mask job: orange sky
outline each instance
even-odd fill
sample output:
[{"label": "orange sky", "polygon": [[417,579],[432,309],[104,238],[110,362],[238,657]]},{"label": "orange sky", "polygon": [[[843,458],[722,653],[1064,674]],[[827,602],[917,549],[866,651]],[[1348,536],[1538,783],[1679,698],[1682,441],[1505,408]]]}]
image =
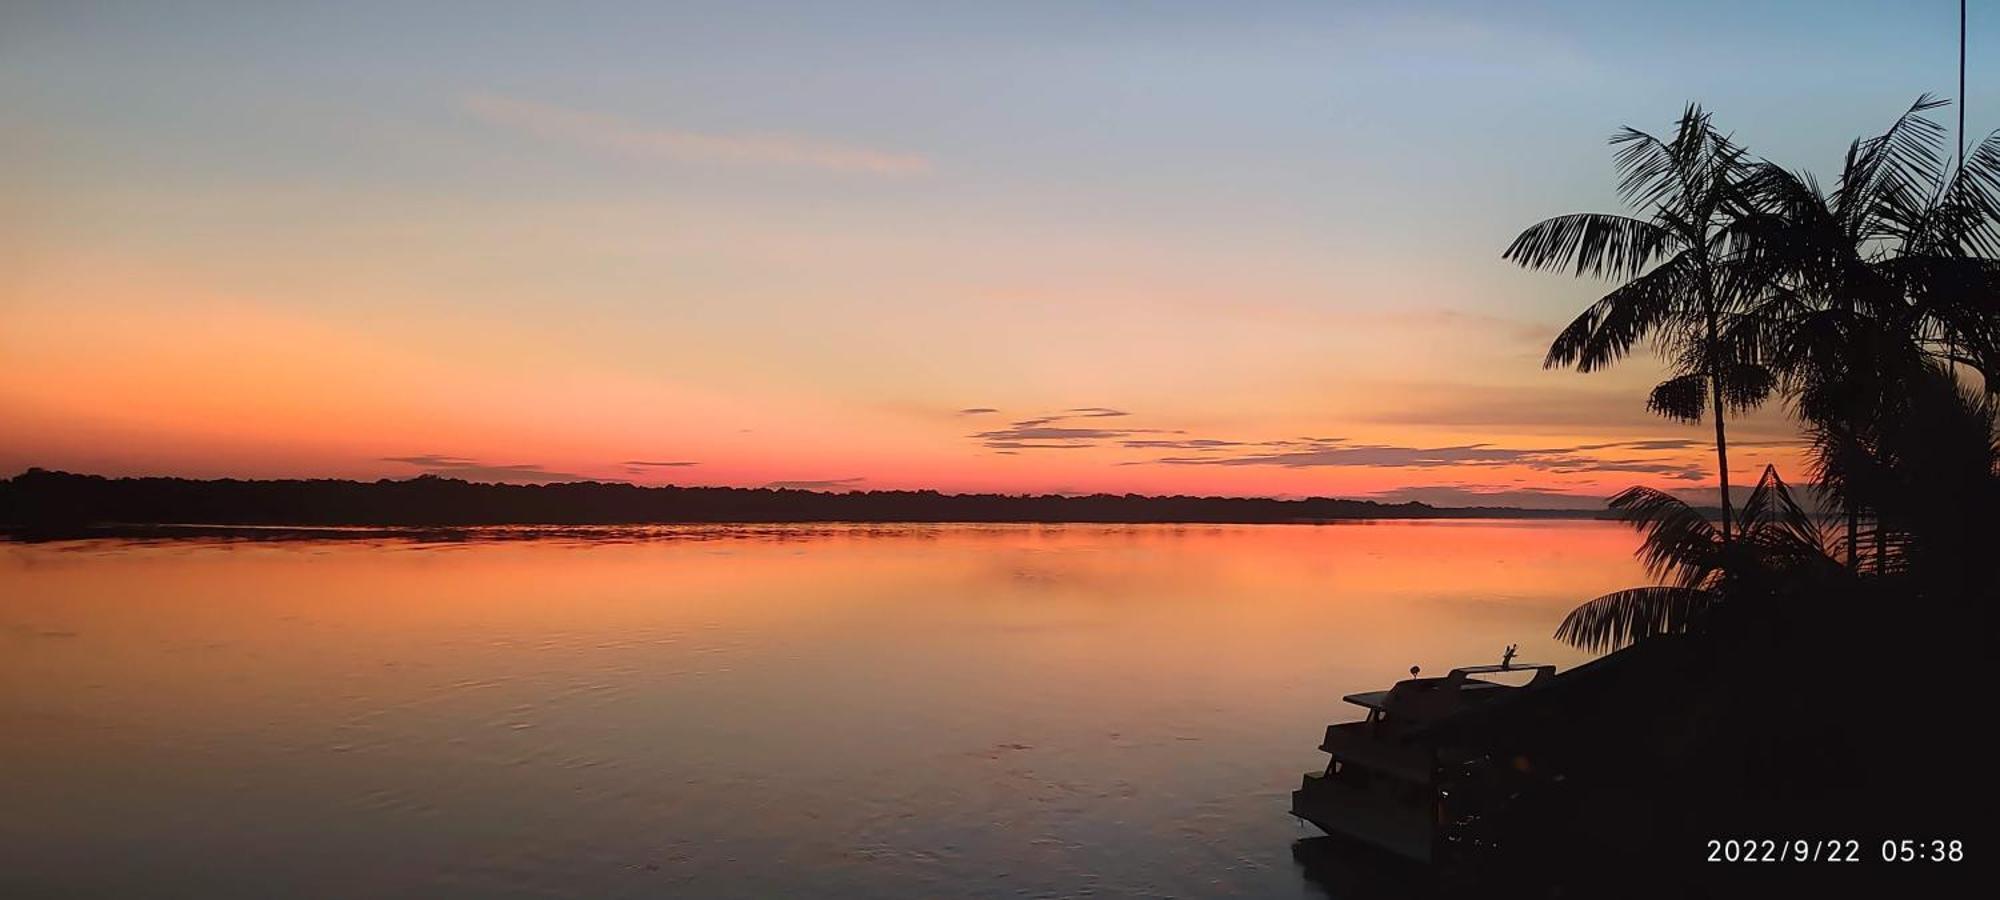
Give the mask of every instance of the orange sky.
[{"label": "orange sky", "polygon": [[[967,351],[966,368],[1001,367],[1018,355],[1023,376],[979,382],[937,371],[919,336],[846,348],[804,341],[810,359],[783,359],[787,345],[733,351],[692,334],[628,335],[608,349],[561,331],[412,310],[327,308],[314,315],[169,268],[82,259],[74,266],[43,265],[12,281],[0,346],[0,467],[38,465],[114,474],[400,477],[431,470],[476,479],[531,481],[583,477],[703,484],[825,483],[824,487],[1364,496],[1435,484],[1484,492],[1538,489],[1598,497],[1635,482],[1685,488],[1707,483],[1706,432],[1647,420],[1631,380],[1539,372],[1533,331],[1492,337],[1493,323],[1444,315],[1329,318],[1320,323],[1183,309],[1186,343],[1150,335],[1107,359],[1066,364],[1064,380],[1027,375],[1048,362],[1049,347],[990,345]],[[1430,375],[1438,360],[1466,357],[1495,374]],[[1080,298],[1073,307],[1110,321],[1142,311]],[[1739,472],[1791,451],[1746,445]],[[1745,441],[1770,438],[1771,424],[1745,426]],[[1409,369],[1408,378],[1362,373],[1375,367]],[[339,286],[300,286],[296,292],[336,294]],[[1049,317],[1030,309],[1009,312],[1009,320]]]}]

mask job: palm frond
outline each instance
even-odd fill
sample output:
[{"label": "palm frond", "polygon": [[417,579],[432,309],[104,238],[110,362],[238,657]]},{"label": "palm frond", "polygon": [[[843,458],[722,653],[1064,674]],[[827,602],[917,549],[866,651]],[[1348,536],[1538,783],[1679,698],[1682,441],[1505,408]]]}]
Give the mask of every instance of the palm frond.
[{"label": "palm frond", "polygon": [[1746,412],[1755,408],[1769,398],[1776,388],[1776,378],[1768,367],[1757,363],[1738,362],[1727,364],[1722,370],[1723,396],[1726,407],[1735,412]]},{"label": "palm frond", "polygon": [[1578,213],[1549,218],[1524,230],[1503,253],[1503,258],[1529,269],[1542,270],[1573,269],[1573,275],[1626,279],[1637,274],[1672,247],[1672,235],[1652,222],[1615,214]]},{"label": "palm frond", "polygon": [[1708,406],[1709,394],[1709,381],[1707,376],[1702,374],[1687,374],[1671,378],[1657,385],[1650,394],[1647,401],[1648,410],[1671,420],[1691,424],[1701,423]]},{"label": "palm frond", "polygon": [[1819,530],[1813,519],[1796,500],[1774,466],[1767,464],[1758,482],[1743,506],[1741,513],[1742,532],[1768,549],[1820,550],[1822,544]]},{"label": "palm frond", "polygon": [[1668,586],[1649,586],[1627,589],[1607,594],[1575,608],[1567,615],[1554,633],[1556,639],[1590,652],[1605,652],[1622,648],[1656,635],[1687,632],[1698,626],[1716,604],[1717,598],[1711,592],[1691,588]]},{"label": "palm frond", "polygon": [[1891,232],[1880,227],[1885,206],[1917,201],[1935,191],[1941,183],[1945,156],[1941,150],[1946,129],[1925,114],[1948,103],[1925,93],[1882,134],[1851,146],[1834,202],[1848,234],[1862,240],[1896,236]]},{"label": "palm frond", "polygon": [[1986,226],[1980,233],[1981,239],[1969,249],[1986,256],[2000,255],[2000,224],[2000,131],[1995,131],[1982,140],[1967,156],[1960,169],[1954,185],[1959,193],[1957,201],[1978,210],[1983,214]]},{"label": "palm frond", "polygon": [[1613,497],[1609,503],[1621,520],[1633,525],[1642,535],[1641,545],[1636,554],[1649,573],[1655,577],[1681,587],[1694,587],[1702,585],[1719,565],[1718,552],[1723,545],[1715,528],[1702,513],[1679,498],[1660,490],[1641,486],[1630,488]]},{"label": "palm frond", "polygon": [[1619,175],[1618,194],[1627,204],[1637,209],[1651,211],[1681,188],[1679,154],[1676,146],[1662,141],[1648,133],[1624,126],[1613,134],[1609,141],[1614,148],[1614,160]]},{"label": "palm frond", "polygon": [[1823,211],[1827,207],[1826,197],[1815,176],[1810,172],[1790,170],[1771,162],[1763,162],[1750,167],[1743,180],[1742,190],[1754,200],[1757,208],[1771,211],[1783,217],[1792,218],[1801,212]]},{"label": "palm frond", "polygon": [[1893,203],[1885,202],[1885,217],[1891,224],[1883,230],[1896,234],[1902,242],[1901,255],[1956,257],[1990,257],[2000,250],[2000,184],[1993,183],[2000,175],[2000,132],[1974,146],[1962,166],[1955,167],[1936,194],[1911,200],[1898,196]]},{"label": "palm frond", "polygon": [[1690,290],[1690,281],[1701,276],[1691,252],[1684,250],[1660,265],[1618,287],[1587,308],[1556,337],[1544,359],[1544,368],[1573,367],[1584,373],[1598,370],[1623,357],[1640,340],[1670,318],[1681,298]]}]

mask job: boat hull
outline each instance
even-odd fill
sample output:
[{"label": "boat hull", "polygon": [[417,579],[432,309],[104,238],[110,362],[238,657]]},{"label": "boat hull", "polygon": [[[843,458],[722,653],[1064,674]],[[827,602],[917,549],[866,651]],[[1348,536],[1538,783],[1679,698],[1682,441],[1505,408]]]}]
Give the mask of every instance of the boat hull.
[{"label": "boat hull", "polygon": [[1351,786],[1321,773],[1308,773],[1300,788],[1292,793],[1291,814],[1331,834],[1373,846],[1394,855],[1428,865],[1434,858],[1436,839],[1434,804],[1428,802],[1416,803],[1364,787]]}]

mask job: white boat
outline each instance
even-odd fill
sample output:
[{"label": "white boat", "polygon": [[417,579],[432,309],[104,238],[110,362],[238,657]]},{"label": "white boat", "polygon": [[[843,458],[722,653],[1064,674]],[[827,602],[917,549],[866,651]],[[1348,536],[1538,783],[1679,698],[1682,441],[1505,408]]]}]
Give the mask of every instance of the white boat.
[{"label": "white boat", "polygon": [[1444,793],[1448,777],[1476,760],[1478,754],[1443,746],[1425,736],[1427,729],[1460,713],[1504,696],[1541,687],[1556,673],[1554,665],[1514,664],[1511,645],[1500,664],[1455,668],[1445,677],[1414,677],[1396,683],[1390,690],[1351,694],[1342,699],[1368,710],[1364,720],[1328,726],[1320,749],[1331,756],[1325,771],[1307,774],[1292,796],[1291,814],[1333,835],[1343,836],[1425,864],[1436,860],[1445,824],[1449,823]]}]

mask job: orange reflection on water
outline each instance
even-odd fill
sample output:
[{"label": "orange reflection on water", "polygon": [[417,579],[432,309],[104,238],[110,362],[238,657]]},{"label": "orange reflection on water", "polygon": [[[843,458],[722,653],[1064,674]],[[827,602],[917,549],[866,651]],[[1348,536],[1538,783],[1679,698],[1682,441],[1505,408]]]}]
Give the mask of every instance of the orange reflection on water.
[{"label": "orange reflection on water", "polygon": [[[180,853],[227,859],[195,889],[254,883],[278,890],[553,886],[592,893],[662,889],[751,896],[842,885],[857,893],[906,892],[943,868],[949,879],[1121,877],[1138,893],[1185,893],[1215,873],[1177,860],[1197,846],[1273,862],[1236,872],[1243,891],[1265,892],[1292,875],[1278,860],[1293,830],[1277,799],[1314,759],[1318,728],[1347,713],[1341,694],[1386,686],[1407,670],[1495,660],[1506,643],[1520,643],[1524,660],[1572,664],[1581,658],[1547,638],[1568,607],[1639,579],[1630,531],[1603,523],[1405,522],[1304,526],[1101,526],[673,528],[620,532],[621,540],[491,540],[438,544],[384,541],[8,545],[0,548],[0,718],[11,738],[0,744],[0,848],[29,883],[137,890]],[[602,863],[605,858],[674,861],[651,869]],[[88,861],[116,850],[128,864],[93,868]],[[269,851],[270,863],[235,852],[248,844]],[[775,851],[789,866],[745,865]]]}]

